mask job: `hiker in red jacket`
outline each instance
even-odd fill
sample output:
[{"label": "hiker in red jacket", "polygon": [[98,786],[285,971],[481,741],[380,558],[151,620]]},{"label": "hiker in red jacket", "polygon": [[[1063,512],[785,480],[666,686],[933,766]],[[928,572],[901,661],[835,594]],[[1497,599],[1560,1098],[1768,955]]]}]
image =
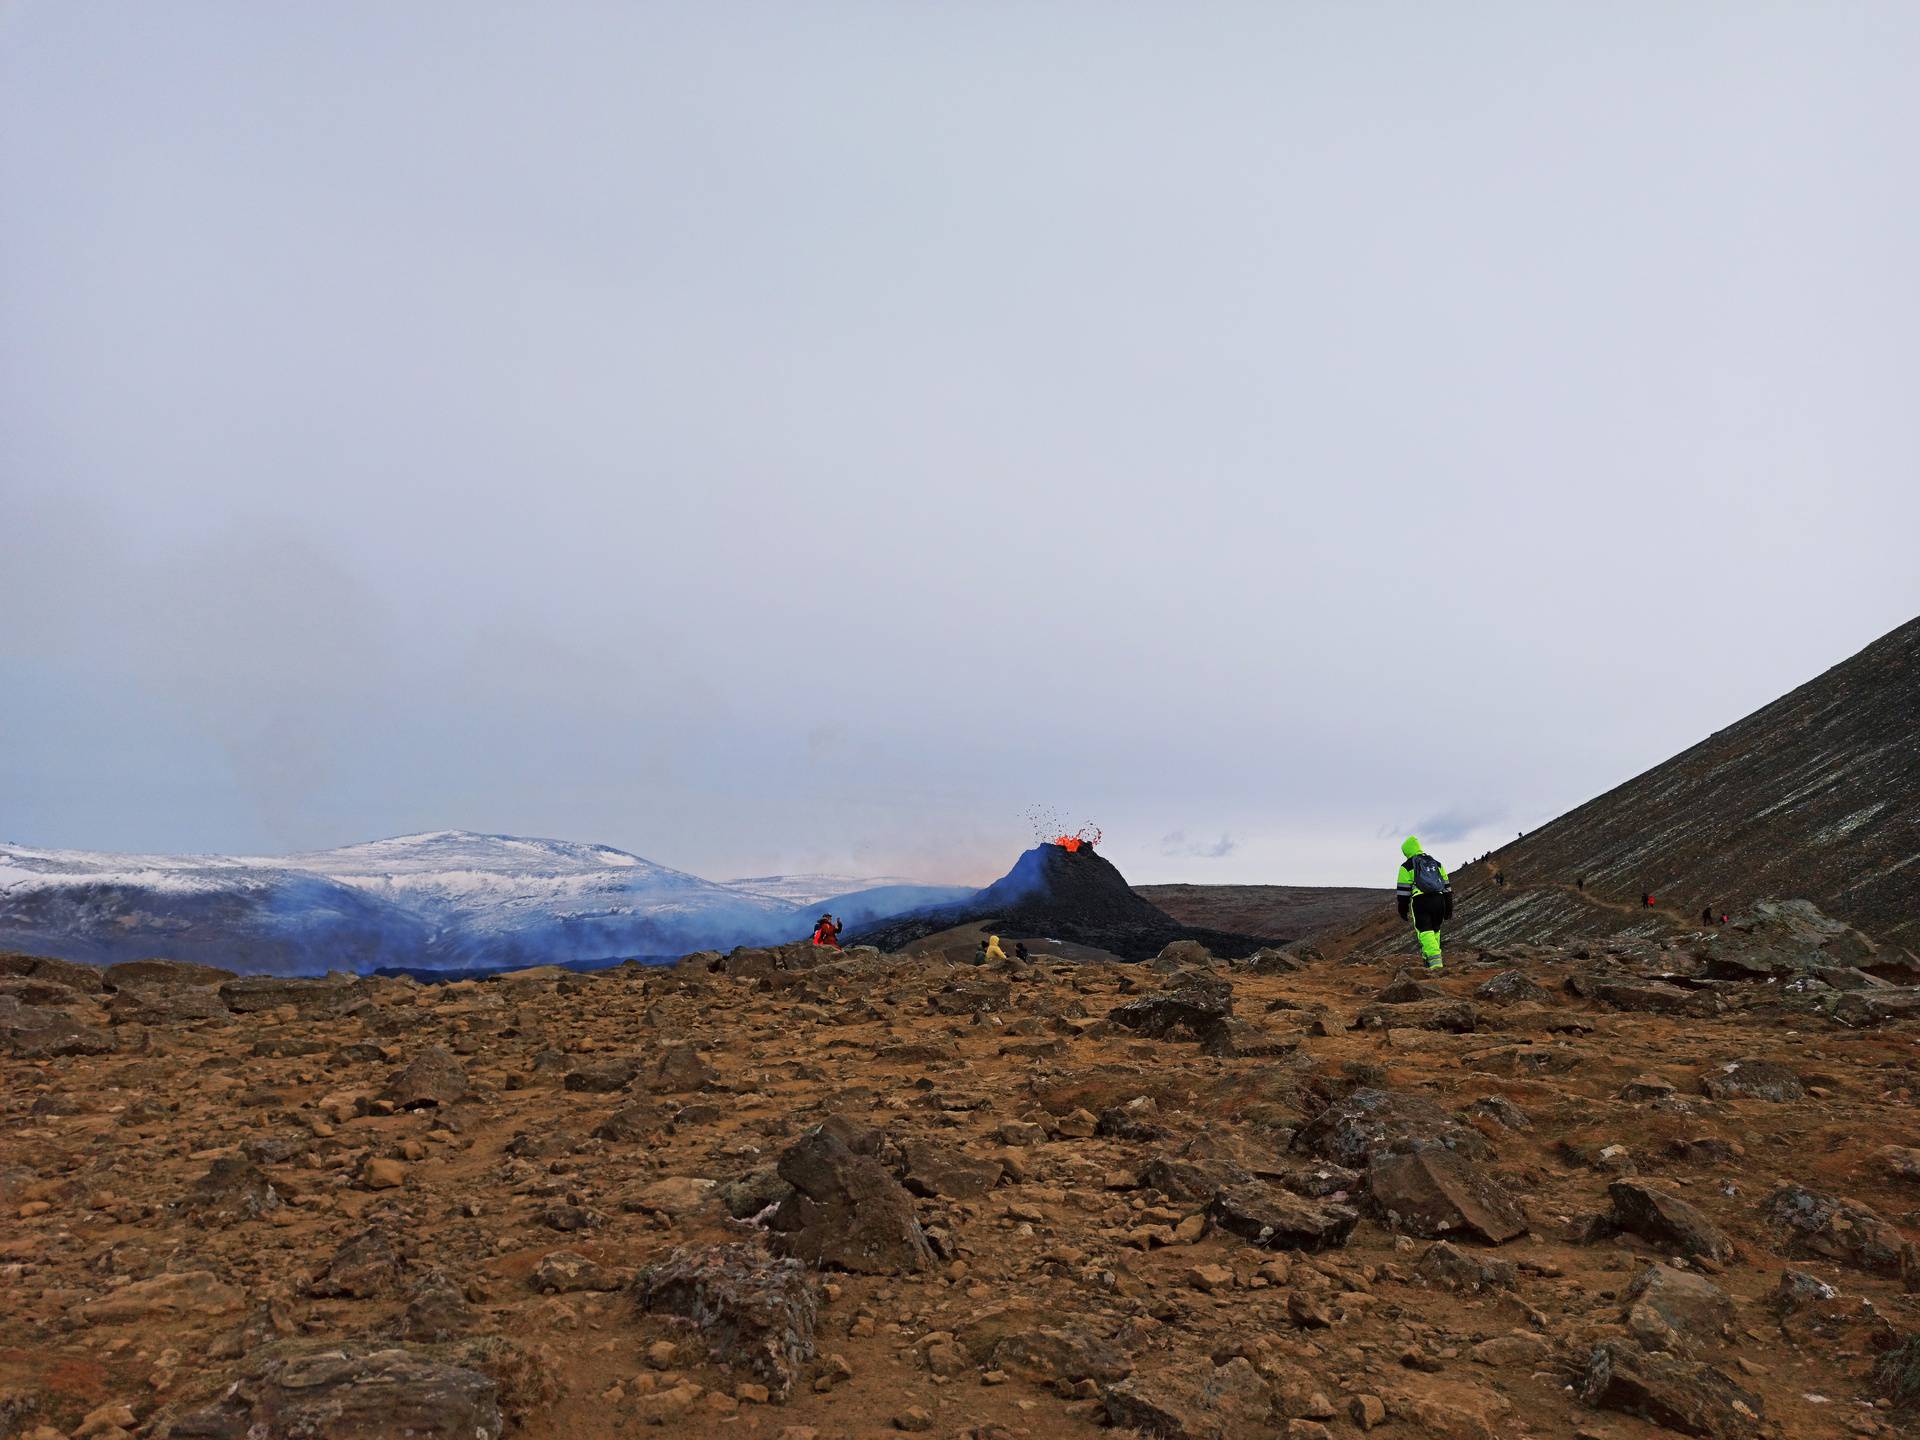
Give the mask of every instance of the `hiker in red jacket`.
[{"label": "hiker in red jacket", "polygon": [[817,923],[811,939],[812,945],[839,948],[839,938],[842,927],[841,923],[829,914],[823,914]]}]

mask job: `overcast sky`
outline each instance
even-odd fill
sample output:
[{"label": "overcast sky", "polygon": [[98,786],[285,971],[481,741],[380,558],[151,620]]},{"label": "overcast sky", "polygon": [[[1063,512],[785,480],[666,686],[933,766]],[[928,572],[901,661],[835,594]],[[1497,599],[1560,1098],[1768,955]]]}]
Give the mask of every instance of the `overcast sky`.
[{"label": "overcast sky", "polygon": [[451,826],[605,842],[711,876],[819,868],[983,881],[1030,841],[1032,806],[1105,827],[1107,852],[1135,880],[1385,883],[1411,824],[1451,863],[1587,799],[1803,682],[1920,610],[1919,5],[1863,4],[676,4],[0,2],[0,840],[91,848],[268,852]]}]

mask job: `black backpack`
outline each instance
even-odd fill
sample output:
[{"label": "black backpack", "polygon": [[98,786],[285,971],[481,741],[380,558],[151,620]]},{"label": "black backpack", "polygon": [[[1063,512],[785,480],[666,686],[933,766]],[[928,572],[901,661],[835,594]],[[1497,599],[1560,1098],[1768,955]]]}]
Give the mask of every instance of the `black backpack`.
[{"label": "black backpack", "polygon": [[1417,893],[1451,897],[1450,883],[1438,861],[1428,854],[1423,852],[1410,858],[1407,863]]}]

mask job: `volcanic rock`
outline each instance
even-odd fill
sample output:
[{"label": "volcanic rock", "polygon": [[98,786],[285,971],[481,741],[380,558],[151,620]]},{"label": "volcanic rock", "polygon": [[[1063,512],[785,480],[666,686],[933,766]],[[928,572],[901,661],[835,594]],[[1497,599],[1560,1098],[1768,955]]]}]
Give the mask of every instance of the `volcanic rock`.
[{"label": "volcanic rock", "polygon": [[363,1231],[345,1240],[334,1254],[326,1268],[307,1288],[307,1294],[318,1297],[367,1299],[387,1295],[397,1289],[403,1263],[389,1236],[377,1226]]},{"label": "volcanic rock", "polygon": [[1629,1333],[1647,1349],[1687,1353],[1693,1344],[1720,1340],[1736,1318],[1734,1302],[1719,1286],[1702,1276],[1662,1264],[1651,1264],[1638,1273],[1625,1294],[1630,1304],[1625,1317]]},{"label": "volcanic rock", "polygon": [[1610,1184],[1607,1191],[1612,1205],[1612,1221],[1618,1228],[1664,1249],[1687,1256],[1702,1256],[1715,1261],[1731,1260],[1734,1246],[1724,1232],[1695,1207],[1664,1191],[1624,1179]]},{"label": "volcanic rock", "polygon": [[17,1059],[31,1060],[73,1056],[105,1054],[115,1049],[115,1041],[110,1033],[74,1019],[62,1010],[49,1007],[23,1005],[13,996],[0,995],[0,1052]]},{"label": "volcanic rock", "polygon": [[1440,998],[1375,1004],[1362,1008],[1356,1019],[1357,1028],[1382,1030],[1390,1028],[1420,1029],[1458,1033],[1471,1033],[1479,1026],[1481,1017],[1477,1009],[1469,1002]]},{"label": "volcanic rock", "polygon": [[183,1211],[202,1219],[227,1223],[255,1219],[279,1208],[282,1202],[264,1172],[250,1160],[234,1157],[214,1160],[209,1169],[194,1185],[182,1202]]},{"label": "volcanic rock", "polygon": [[1574,993],[1617,1009],[1683,1017],[1711,1017],[1721,1012],[1722,1002],[1710,992],[1690,990],[1660,981],[1590,972],[1572,976],[1566,984]]},{"label": "volcanic rock", "polygon": [[623,1288],[630,1281],[627,1273],[600,1264],[574,1251],[559,1250],[542,1257],[530,1274],[528,1283],[536,1292],[544,1294],[566,1294],[584,1292],[608,1292]]},{"label": "volcanic rock", "polygon": [[403,1069],[392,1076],[379,1098],[403,1110],[449,1106],[468,1092],[469,1082],[465,1068],[451,1051],[440,1045],[430,1045],[424,1049]]},{"label": "volcanic rock", "polygon": [[1578,1384],[1579,1398],[1592,1407],[1638,1416],[1684,1435],[1713,1440],[1746,1440],[1761,1433],[1763,1404],[1758,1396],[1739,1387],[1719,1370],[1662,1354],[1650,1354],[1611,1340],[1593,1348]]},{"label": "volcanic rock", "polygon": [[222,983],[218,992],[229,1009],[239,1014],[250,1014],[290,1007],[304,1019],[327,1019],[340,1017],[369,1003],[366,983],[343,973],[319,979],[303,979],[263,976],[244,977]]},{"label": "volcanic rock", "polygon": [[233,1017],[215,988],[200,986],[158,986],[146,984],[128,984],[120,987],[105,1000],[112,1024],[168,1025],[207,1021],[227,1022]]},{"label": "volcanic rock", "polygon": [[628,1057],[611,1057],[607,1058],[582,1061],[566,1074],[563,1081],[563,1088],[569,1092],[608,1093],[623,1090],[632,1083],[639,1072],[640,1066],[638,1060]]},{"label": "volcanic rock", "polygon": [[1870,1273],[1903,1280],[1920,1273],[1920,1251],[1897,1229],[1863,1204],[1790,1183],[1775,1191],[1764,1207],[1764,1217],[1782,1236],[1782,1253],[1793,1257],[1826,1259]]},{"label": "volcanic rock", "polygon": [[870,1274],[891,1274],[931,1269],[935,1259],[913,1210],[912,1198],[874,1156],[854,1153],[839,1137],[824,1128],[816,1128],[785,1152],[778,1163],[779,1176],[794,1188],[769,1220],[777,1245],[787,1253],[816,1266]]},{"label": "volcanic rock", "polygon": [[1297,1132],[1291,1146],[1348,1167],[1365,1168],[1375,1154],[1403,1154],[1438,1148],[1455,1152],[1468,1159],[1489,1159],[1492,1149],[1480,1133],[1424,1098],[1364,1086],[1332,1104]]},{"label": "volcanic rock", "polygon": [[1485,981],[1473,991],[1474,998],[1494,1004],[1531,1003],[1545,1003],[1551,999],[1551,993],[1537,984],[1524,971],[1508,970],[1499,973]]},{"label": "volcanic rock", "polygon": [[243,1440],[256,1435],[302,1440],[371,1440],[375,1437],[404,1435],[414,1440],[498,1440],[505,1428],[496,1382],[482,1373],[434,1360],[409,1349],[351,1345],[265,1361],[258,1374],[212,1405],[176,1420],[171,1433],[182,1440]]},{"label": "volcanic rock", "polygon": [[692,1322],[698,1341],[718,1364],[744,1366],[765,1384],[774,1400],[785,1400],[791,1393],[803,1367],[814,1355],[818,1302],[817,1287],[796,1260],[773,1259],[749,1244],[675,1250],[664,1262],[647,1268],[634,1280],[633,1293],[641,1311],[673,1314]]},{"label": "volcanic rock", "polygon": [[104,1297],[78,1306],[78,1315],[93,1324],[139,1323],[147,1324],[236,1313],[245,1307],[245,1293],[206,1271],[168,1272],[128,1283]]},{"label": "volcanic rock", "polygon": [[1219,1190],[1206,1211],[1211,1222],[1219,1228],[1265,1248],[1315,1251],[1344,1245],[1358,1220],[1358,1212],[1350,1207],[1330,1202],[1307,1200],[1275,1186],[1252,1182]]},{"label": "volcanic rock", "polygon": [[460,1338],[474,1329],[478,1318],[460,1288],[444,1272],[429,1268],[413,1284],[398,1328],[403,1339],[428,1344],[442,1344]]},{"label": "volcanic rock", "polygon": [[1393,1229],[1432,1239],[1461,1235],[1498,1245],[1526,1233],[1529,1225],[1522,1207],[1492,1176],[1452,1152],[1437,1148],[1409,1154],[1375,1154],[1368,1169],[1370,1199]]},{"label": "volcanic rock", "polygon": [[122,990],[132,987],[171,989],[184,987],[213,989],[241,977],[234,972],[214,966],[161,958],[116,963],[107,967],[104,973],[105,984],[111,989]]},{"label": "volcanic rock", "polygon": [[1233,987],[1227,980],[1202,977],[1190,977],[1179,980],[1160,993],[1117,1006],[1108,1015],[1110,1021],[1152,1039],[1187,1039],[1204,1042],[1233,1011]]},{"label": "volcanic rock", "polygon": [[1218,1366],[1207,1364],[1172,1370],[1161,1367],[1102,1388],[1101,1397],[1111,1425],[1162,1440],[1233,1440],[1267,1431],[1275,1419],[1273,1393],[1254,1367],[1242,1356]]},{"label": "volcanic rock", "polygon": [[60,959],[9,952],[0,955],[0,975],[34,979],[62,986],[84,994],[99,994],[106,987],[101,972],[94,967]]},{"label": "volcanic rock", "polygon": [[999,1182],[1004,1171],[1003,1163],[994,1159],[979,1159],[926,1141],[910,1141],[903,1148],[906,1166],[903,1178],[907,1189],[920,1196],[956,1199],[975,1199],[985,1194]]},{"label": "volcanic rock", "polygon": [[1701,1079],[1702,1092],[1713,1099],[1752,1098],[1778,1102],[1805,1099],[1806,1091],[1798,1075],[1786,1066],[1767,1060],[1748,1059],[1736,1061],[1707,1072]]},{"label": "volcanic rock", "polygon": [[1492,1259],[1462,1250],[1448,1242],[1442,1241],[1434,1244],[1423,1254],[1416,1268],[1420,1276],[1439,1288],[1460,1293],[1474,1294],[1488,1291],[1513,1289],[1516,1278],[1515,1266],[1510,1262]]}]

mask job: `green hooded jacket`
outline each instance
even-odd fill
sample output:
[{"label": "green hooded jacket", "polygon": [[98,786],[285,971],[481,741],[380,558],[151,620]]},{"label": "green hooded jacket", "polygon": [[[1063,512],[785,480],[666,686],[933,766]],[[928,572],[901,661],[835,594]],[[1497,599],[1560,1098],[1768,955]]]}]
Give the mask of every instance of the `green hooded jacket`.
[{"label": "green hooded jacket", "polygon": [[[1403,919],[1409,917],[1412,898],[1417,892],[1411,865],[1412,858],[1423,853],[1423,847],[1416,836],[1409,835],[1402,844],[1402,853],[1408,863],[1402,865],[1396,874],[1396,903]],[[1440,866],[1443,878],[1448,878],[1445,867]]]}]

